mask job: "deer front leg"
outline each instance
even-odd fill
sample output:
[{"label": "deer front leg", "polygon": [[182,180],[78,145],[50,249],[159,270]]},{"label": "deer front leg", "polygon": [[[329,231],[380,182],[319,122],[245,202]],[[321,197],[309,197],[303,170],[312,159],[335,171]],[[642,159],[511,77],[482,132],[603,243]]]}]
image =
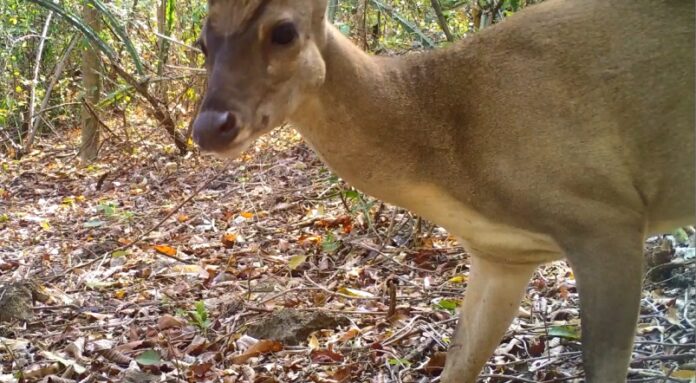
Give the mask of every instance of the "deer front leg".
[{"label": "deer front leg", "polygon": [[518,311],[520,301],[532,274],[538,265],[534,264],[511,265],[495,262],[472,255],[471,270],[458,324],[454,339],[449,348],[445,368],[442,374],[441,383],[464,383],[475,382],[484,364],[492,354]]},{"label": "deer front leg", "polygon": [[643,261],[642,248],[642,236],[636,232],[632,235],[621,235],[615,226],[614,230],[608,229],[603,233],[598,233],[585,244],[577,244],[576,249],[568,248],[568,256],[575,273],[580,297],[580,308],[582,328],[582,346],[586,383],[617,383],[626,381],[626,374],[630,359],[639,309],[641,293]]}]

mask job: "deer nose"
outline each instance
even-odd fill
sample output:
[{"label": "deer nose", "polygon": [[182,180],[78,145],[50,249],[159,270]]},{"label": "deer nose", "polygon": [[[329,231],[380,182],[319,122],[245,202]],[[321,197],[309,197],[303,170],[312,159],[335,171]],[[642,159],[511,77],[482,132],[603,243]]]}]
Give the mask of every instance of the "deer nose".
[{"label": "deer nose", "polygon": [[200,113],[196,118],[193,129],[193,139],[203,151],[214,151],[227,148],[234,140],[237,136],[240,130],[239,124],[240,120],[234,112],[226,111],[222,112],[220,111],[208,110]]}]

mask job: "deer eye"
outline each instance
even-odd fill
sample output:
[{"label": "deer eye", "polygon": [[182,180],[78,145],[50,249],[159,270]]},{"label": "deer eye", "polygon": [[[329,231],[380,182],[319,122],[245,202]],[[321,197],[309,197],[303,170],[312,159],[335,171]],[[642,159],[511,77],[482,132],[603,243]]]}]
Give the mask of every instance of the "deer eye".
[{"label": "deer eye", "polygon": [[278,45],[287,45],[293,42],[297,38],[298,34],[294,23],[290,22],[283,22],[274,27],[271,33],[271,43]]}]

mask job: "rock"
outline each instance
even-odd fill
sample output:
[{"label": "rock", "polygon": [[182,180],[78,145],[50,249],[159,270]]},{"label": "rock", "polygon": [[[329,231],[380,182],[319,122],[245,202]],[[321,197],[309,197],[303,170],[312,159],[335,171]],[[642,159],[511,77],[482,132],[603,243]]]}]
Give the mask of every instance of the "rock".
[{"label": "rock", "polygon": [[324,312],[303,312],[292,309],[284,309],[279,311],[274,312],[260,322],[249,327],[247,333],[252,336],[258,339],[270,339],[278,341],[286,345],[296,345],[307,340],[307,338],[312,332],[324,329],[333,329],[339,326],[347,326],[351,323],[346,317],[334,316]]},{"label": "rock", "polygon": [[32,309],[33,301],[33,291],[31,283],[19,282],[10,284],[0,285],[0,322],[9,322],[17,320],[26,321],[31,319],[33,315]]}]

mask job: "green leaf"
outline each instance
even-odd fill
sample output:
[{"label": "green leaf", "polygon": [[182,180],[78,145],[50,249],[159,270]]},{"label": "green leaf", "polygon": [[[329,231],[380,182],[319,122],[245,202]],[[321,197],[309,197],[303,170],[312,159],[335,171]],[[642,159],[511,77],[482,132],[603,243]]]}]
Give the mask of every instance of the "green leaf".
[{"label": "green leaf", "polygon": [[407,367],[411,366],[411,362],[406,359],[400,358],[391,358],[388,360],[388,364],[393,366],[396,365]]},{"label": "green leaf", "polygon": [[295,270],[306,261],[307,257],[308,256],[302,255],[297,255],[292,257],[291,257],[289,261],[288,260],[288,265],[291,270]]},{"label": "green leaf", "polygon": [[112,253],[112,258],[114,258],[123,257],[127,255],[127,252],[124,250],[119,250]]},{"label": "green leaf", "polygon": [[353,189],[349,189],[351,190],[347,190],[343,191],[344,198],[352,200],[356,200],[359,199],[360,195],[358,191]]},{"label": "green leaf", "polygon": [[678,228],[677,230],[673,231],[672,235],[673,235],[675,239],[678,244],[688,244],[689,242],[689,237],[685,230],[682,228]]},{"label": "green leaf", "polygon": [[106,17],[107,22],[113,31],[124,44],[135,65],[138,75],[144,75],[144,69],[138,53],[129,37],[122,26],[104,4],[99,0],[88,0],[96,9]]},{"label": "green leaf", "polygon": [[398,22],[400,24],[409,32],[415,34],[424,46],[431,48],[435,47],[436,45],[433,40],[426,35],[415,25],[402,16],[389,6],[377,0],[371,0],[372,3],[381,11]]},{"label": "green leaf", "polygon": [[138,363],[145,366],[158,365],[161,363],[161,357],[158,351],[152,349],[148,349],[143,352],[135,358]]},{"label": "green leaf", "polygon": [[169,35],[173,28],[175,19],[175,0],[167,0],[166,9],[166,34]]},{"label": "green leaf", "polygon": [[457,300],[451,299],[442,299],[434,306],[440,309],[442,309],[450,311],[455,311],[456,309],[460,304],[461,303]]},{"label": "green leaf", "polygon": [[573,325],[563,325],[561,326],[553,326],[549,328],[549,336],[564,338],[572,340],[580,340],[580,327]]},{"label": "green leaf", "polygon": [[321,247],[322,245],[322,250],[327,253],[333,253],[338,250],[339,246],[340,248],[340,243],[336,239],[333,233],[329,232],[322,238]]},{"label": "green leaf", "polygon": [[101,39],[95,31],[81,19],[66,9],[50,0],[28,0],[40,6],[55,12],[61,16],[72,25],[82,32],[88,40],[89,40],[113,62],[118,62],[116,54],[105,41]]},{"label": "green leaf", "polygon": [[93,228],[103,226],[106,222],[103,221],[98,219],[95,219],[85,222],[83,226],[86,228]]},{"label": "green leaf", "polygon": [[208,315],[207,310],[203,301],[197,301],[195,304],[195,310],[198,315],[204,321],[208,319]]}]

